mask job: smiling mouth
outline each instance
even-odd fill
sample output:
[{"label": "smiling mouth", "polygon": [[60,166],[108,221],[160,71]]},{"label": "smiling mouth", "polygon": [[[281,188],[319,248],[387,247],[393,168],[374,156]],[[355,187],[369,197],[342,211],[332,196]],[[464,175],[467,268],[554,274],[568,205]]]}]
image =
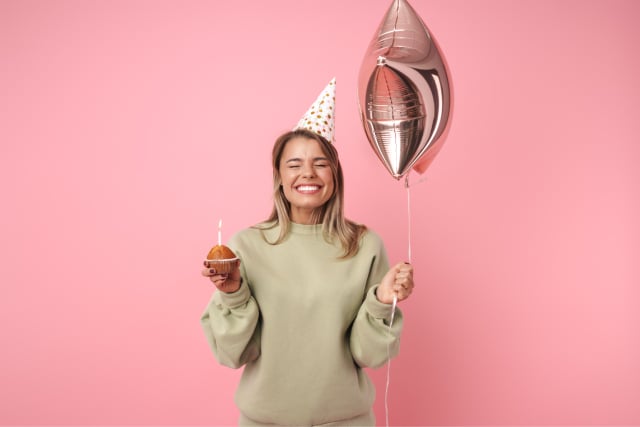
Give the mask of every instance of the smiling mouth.
[{"label": "smiling mouth", "polygon": [[314,193],[320,190],[320,186],[316,185],[300,185],[295,187],[296,190],[301,193],[309,194]]}]

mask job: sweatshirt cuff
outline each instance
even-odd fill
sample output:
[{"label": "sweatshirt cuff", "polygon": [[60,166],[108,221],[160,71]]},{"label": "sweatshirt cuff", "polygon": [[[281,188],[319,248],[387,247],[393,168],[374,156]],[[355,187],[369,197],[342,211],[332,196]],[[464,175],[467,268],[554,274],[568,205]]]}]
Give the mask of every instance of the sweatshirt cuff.
[{"label": "sweatshirt cuff", "polygon": [[368,313],[373,317],[379,319],[383,319],[389,321],[392,314],[393,304],[386,304],[379,301],[376,296],[376,291],[379,285],[374,285],[376,286],[371,287],[365,299],[365,308]]},{"label": "sweatshirt cuff", "polygon": [[251,296],[251,292],[245,280],[242,280],[240,287],[238,290],[232,293],[226,293],[218,290],[218,294],[221,303],[230,308],[234,308],[246,304],[249,300]]}]

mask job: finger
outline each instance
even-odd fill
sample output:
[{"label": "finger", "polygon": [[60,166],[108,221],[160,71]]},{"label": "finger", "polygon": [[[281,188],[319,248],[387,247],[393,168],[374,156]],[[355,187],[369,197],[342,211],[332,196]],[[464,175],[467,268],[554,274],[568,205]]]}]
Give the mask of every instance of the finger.
[{"label": "finger", "polygon": [[409,283],[411,280],[410,276],[402,275],[397,275],[395,278],[394,283],[399,284],[405,283]]},{"label": "finger", "polygon": [[409,281],[405,281],[407,282],[395,283],[393,289],[399,291],[407,291],[411,292],[413,290],[414,286],[413,282]]},{"label": "finger", "polygon": [[210,270],[206,270],[202,272],[203,275],[210,278],[212,282],[224,281],[229,277],[228,273],[221,274],[217,273],[211,273]]},{"label": "finger", "polygon": [[396,280],[393,282],[397,285],[400,285],[405,288],[411,287],[413,284],[413,280],[409,277],[403,276],[396,277]]},{"label": "finger", "polygon": [[214,283],[217,289],[223,292],[234,292],[238,290],[240,286],[240,282],[236,280],[232,280],[229,276],[225,279],[221,279],[217,281]]},{"label": "finger", "polygon": [[226,277],[224,277],[221,275],[211,276],[210,278],[212,282],[216,287],[221,288],[225,285],[226,281]]},{"label": "finger", "polygon": [[405,300],[406,299],[411,295],[412,291],[413,290],[407,289],[402,289],[402,290],[398,292],[398,300],[401,301]]},{"label": "finger", "polygon": [[401,269],[396,273],[396,277],[399,278],[399,277],[408,278],[412,278],[413,276],[413,270],[403,269]]},{"label": "finger", "polygon": [[201,274],[204,276],[211,276],[216,274],[216,270],[213,268],[206,268],[201,270]]},{"label": "finger", "polygon": [[396,266],[395,271],[396,269],[396,274],[400,274],[411,275],[413,274],[413,267],[409,266],[408,266],[405,264],[400,264]]},{"label": "finger", "polygon": [[228,273],[218,273],[215,269],[211,268],[212,269],[206,269],[202,270],[202,274],[205,276],[211,277],[214,276],[222,276],[226,278],[228,275]]},{"label": "finger", "polygon": [[413,277],[412,273],[402,272],[403,273],[398,273],[395,277],[395,281],[413,282]]},{"label": "finger", "polygon": [[395,267],[400,270],[406,270],[408,271],[413,269],[413,265],[407,262],[400,262],[396,264]]},{"label": "finger", "polygon": [[401,269],[396,270],[396,277],[412,277],[413,275],[413,270],[411,269],[405,269],[399,268]]}]

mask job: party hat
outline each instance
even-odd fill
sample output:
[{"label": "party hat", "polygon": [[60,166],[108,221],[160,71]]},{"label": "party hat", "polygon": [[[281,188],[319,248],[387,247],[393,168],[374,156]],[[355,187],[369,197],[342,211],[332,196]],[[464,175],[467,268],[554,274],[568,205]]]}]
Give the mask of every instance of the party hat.
[{"label": "party hat", "polygon": [[325,138],[330,142],[333,142],[334,136],[335,99],[336,81],[337,79],[333,78],[300,120],[294,129],[307,129]]}]

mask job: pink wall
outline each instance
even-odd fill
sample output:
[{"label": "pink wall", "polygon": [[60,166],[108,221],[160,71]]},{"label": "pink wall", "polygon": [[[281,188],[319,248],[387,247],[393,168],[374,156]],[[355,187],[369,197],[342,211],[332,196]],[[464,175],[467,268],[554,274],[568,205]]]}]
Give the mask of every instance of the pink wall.
[{"label": "pink wall", "polygon": [[[224,218],[224,236],[266,217],[270,207],[270,147],[275,137],[292,126],[332,76],[338,79],[337,141],[346,171],[348,214],[378,231],[386,240],[392,261],[407,258],[406,191],[381,166],[367,143],[358,118],[356,85],[360,59],[391,0],[253,1],[4,0],[0,2],[0,150],[2,293],[0,299],[0,424],[210,425],[235,423],[237,414],[231,397],[240,373],[216,365],[199,327],[199,316],[213,289],[199,276],[200,260],[216,238],[217,219]],[[412,4],[438,38],[452,70],[456,99],[454,119],[448,140],[422,183],[412,188],[413,256],[419,288],[403,306],[407,322],[400,355],[392,364],[389,404],[392,425],[640,424],[640,172],[639,4],[633,0],[413,0]],[[376,407],[379,423],[384,423],[383,395],[386,369],[371,372],[380,390]]]}]

